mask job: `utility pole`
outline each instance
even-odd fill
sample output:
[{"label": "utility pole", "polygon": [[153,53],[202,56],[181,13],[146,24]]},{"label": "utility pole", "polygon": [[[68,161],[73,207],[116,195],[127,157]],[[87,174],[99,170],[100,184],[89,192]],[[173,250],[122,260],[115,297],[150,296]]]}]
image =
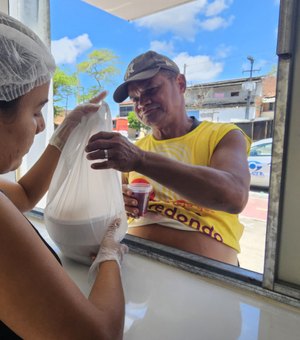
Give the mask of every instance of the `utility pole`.
[{"label": "utility pole", "polygon": [[245,119],[249,120],[249,116],[250,102],[252,89],[251,88],[252,82],[252,78],[253,72],[259,71],[260,69],[253,70],[254,59],[252,56],[248,56],[247,58],[250,62],[250,70],[246,70],[242,72],[250,72],[249,82],[249,86],[247,94],[247,101],[245,115]]},{"label": "utility pole", "polygon": [[185,77],[186,75],[186,70],[187,64],[184,64],[184,68],[183,73]]}]

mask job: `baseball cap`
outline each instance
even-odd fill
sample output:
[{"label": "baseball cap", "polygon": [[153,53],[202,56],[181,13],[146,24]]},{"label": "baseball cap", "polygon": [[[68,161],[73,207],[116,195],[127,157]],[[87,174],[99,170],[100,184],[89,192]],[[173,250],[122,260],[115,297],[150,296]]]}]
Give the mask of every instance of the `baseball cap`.
[{"label": "baseball cap", "polygon": [[131,61],[128,66],[124,77],[124,81],[115,91],[113,95],[114,100],[118,103],[120,103],[125,100],[128,96],[128,83],[135,81],[145,80],[154,77],[161,69],[170,70],[175,72],[180,73],[179,67],[172,60],[165,56],[157,53],[153,51],[149,51],[145,53],[138,56]]}]

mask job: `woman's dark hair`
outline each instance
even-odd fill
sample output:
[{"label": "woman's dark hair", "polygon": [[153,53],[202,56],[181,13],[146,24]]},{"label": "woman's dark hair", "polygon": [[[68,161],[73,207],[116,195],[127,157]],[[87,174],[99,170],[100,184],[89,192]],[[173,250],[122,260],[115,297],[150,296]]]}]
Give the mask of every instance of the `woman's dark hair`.
[{"label": "woman's dark hair", "polygon": [[13,109],[17,105],[19,98],[16,98],[16,99],[9,101],[0,100],[0,109],[5,110]]},{"label": "woman's dark hair", "polygon": [[0,118],[5,119],[6,122],[8,123],[12,122],[15,118],[17,114],[17,110],[20,98],[21,97],[19,97],[15,99],[10,101],[6,101],[0,100]]}]

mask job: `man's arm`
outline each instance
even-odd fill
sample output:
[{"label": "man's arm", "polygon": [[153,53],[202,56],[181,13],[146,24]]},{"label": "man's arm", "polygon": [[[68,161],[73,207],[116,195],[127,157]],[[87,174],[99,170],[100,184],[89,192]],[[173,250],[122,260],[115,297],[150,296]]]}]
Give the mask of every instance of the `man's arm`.
[{"label": "man's arm", "polygon": [[94,160],[100,158],[104,158],[102,154],[105,148],[109,149],[109,153],[110,157],[108,161],[100,163],[95,163],[91,166],[95,169],[100,169],[113,168],[122,171],[136,171],[158,182],[194,203],[204,207],[216,210],[221,210],[230,213],[237,213],[241,212],[247,203],[250,181],[250,177],[247,160],[247,148],[244,135],[239,130],[233,130],[228,133],[219,143],[212,157],[210,166],[201,166],[186,164],[163,156],[152,152],[147,152],[140,149],[117,134],[105,133],[100,133],[93,136],[87,146],[88,158]]},{"label": "man's arm", "polygon": [[169,159],[154,153],[147,153],[135,171],[147,176],[155,180],[198,205],[217,210],[221,210],[230,213],[240,213],[247,204],[250,180],[250,176],[248,168],[246,144],[245,139],[240,131],[235,130],[230,132],[221,140],[212,157],[210,167],[204,166],[189,165]]}]

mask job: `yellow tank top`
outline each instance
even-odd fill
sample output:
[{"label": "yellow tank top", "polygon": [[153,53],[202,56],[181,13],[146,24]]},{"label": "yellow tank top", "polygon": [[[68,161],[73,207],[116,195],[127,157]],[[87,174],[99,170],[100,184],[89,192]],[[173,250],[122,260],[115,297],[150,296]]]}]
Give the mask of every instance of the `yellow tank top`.
[{"label": "yellow tank top", "polygon": [[[188,227],[193,228],[235,249],[240,252],[239,241],[242,235],[244,226],[239,222],[238,215],[209,209],[197,205],[184,199],[177,194],[153,180],[136,172],[130,172],[128,176],[128,183],[137,182],[149,182],[153,187],[153,189],[148,206],[148,211],[156,213],[182,223]],[[166,140],[156,140],[151,134],[136,142],[137,146],[146,151],[151,151],[182,162],[194,165],[209,166],[211,158],[216,147],[222,138],[231,130],[240,130],[236,125],[229,123],[216,123],[203,121],[197,128],[183,136]],[[250,139],[244,133],[247,144],[247,151],[249,152],[251,143]]]}]

